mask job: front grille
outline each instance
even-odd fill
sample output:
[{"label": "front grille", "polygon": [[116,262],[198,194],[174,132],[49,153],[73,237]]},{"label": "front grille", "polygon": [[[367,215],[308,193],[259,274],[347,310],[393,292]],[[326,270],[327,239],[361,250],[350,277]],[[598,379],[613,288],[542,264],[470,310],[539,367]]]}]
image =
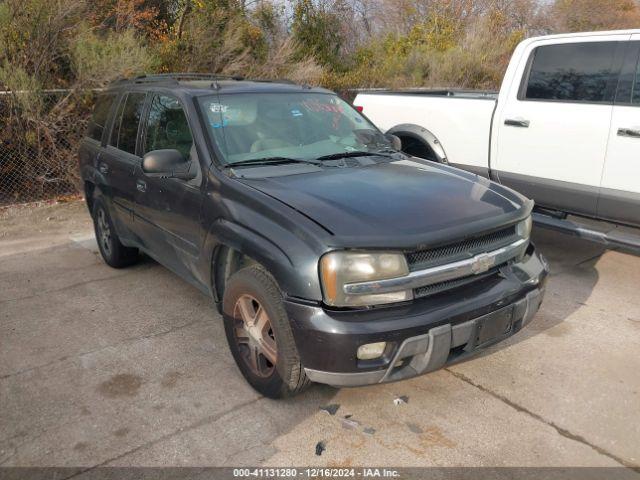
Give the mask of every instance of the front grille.
[{"label": "front grille", "polygon": [[411,271],[419,270],[433,266],[445,264],[469,258],[480,253],[488,252],[502,247],[514,242],[519,238],[516,232],[516,226],[495,231],[484,235],[458,242],[430,249],[411,252],[406,255],[408,265]]},{"label": "front grille", "polygon": [[472,284],[495,277],[498,273],[498,269],[496,268],[484,273],[484,274],[468,276],[461,278],[442,282],[417,288],[414,291],[414,299],[422,298],[446,291],[450,291],[460,287]]}]

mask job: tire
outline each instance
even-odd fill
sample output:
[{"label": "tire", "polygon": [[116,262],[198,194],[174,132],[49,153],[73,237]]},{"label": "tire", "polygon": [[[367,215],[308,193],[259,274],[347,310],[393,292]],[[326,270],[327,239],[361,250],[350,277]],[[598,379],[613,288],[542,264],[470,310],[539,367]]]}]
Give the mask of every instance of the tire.
[{"label": "tire", "polygon": [[123,268],[131,265],[135,263],[139,260],[139,253],[138,249],[124,246],[120,241],[118,237],[111,218],[103,200],[97,197],[94,201],[93,212],[92,214],[96,239],[103,260],[110,266],[114,268]]},{"label": "tire", "polygon": [[[263,267],[254,264],[240,270],[231,276],[226,285],[223,300],[223,314],[225,330],[231,352],[241,372],[250,385],[260,393],[269,398],[282,398],[296,395],[309,386],[311,382],[306,376],[300,361],[288,318],[283,303],[281,293],[274,279]],[[247,319],[254,319],[254,323],[247,328]]]}]

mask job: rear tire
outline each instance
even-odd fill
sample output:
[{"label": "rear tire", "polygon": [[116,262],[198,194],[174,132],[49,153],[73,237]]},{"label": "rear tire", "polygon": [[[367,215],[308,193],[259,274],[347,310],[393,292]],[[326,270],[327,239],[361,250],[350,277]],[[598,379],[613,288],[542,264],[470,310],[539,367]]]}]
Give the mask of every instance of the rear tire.
[{"label": "rear tire", "polygon": [[311,382],[306,376],[299,357],[280,291],[274,279],[262,266],[254,264],[244,268],[231,276],[225,288],[223,302],[223,315],[226,335],[231,352],[241,372],[250,385],[260,393],[269,398],[281,398],[296,395],[308,387]]},{"label": "rear tire", "polygon": [[92,218],[94,223],[95,234],[101,256],[108,265],[114,268],[123,268],[131,265],[135,263],[139,260],[139,253],[138,249],[124,246],[120,241],[118,237],[111,218],[103,200],[97,197],[94,201]]}]

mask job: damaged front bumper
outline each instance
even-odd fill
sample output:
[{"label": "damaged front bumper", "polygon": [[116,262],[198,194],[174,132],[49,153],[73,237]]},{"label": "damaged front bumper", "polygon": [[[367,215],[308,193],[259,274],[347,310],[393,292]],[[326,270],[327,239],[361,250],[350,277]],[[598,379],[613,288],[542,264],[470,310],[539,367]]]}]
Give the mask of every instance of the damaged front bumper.
[{"label": "damaged front bumper", "polygon": [[[301,359],[310,380],[335,386],[359,386],[401,380],[433,371],[462,360],[487,347],[511,336],[530,322],[539,308],[544,296],[548,269],[545,261],[537,255],[532,245],[521,262],[503,267],[495,278],[481,281],[477,284],[416,301],[407,306],[361,311],[330,311],[320,307],[291,302],[285,302]],[[359,360],[356,355],[358,347],[364,344],[383,341],[388,343],[383,357],[373,360]]]}]

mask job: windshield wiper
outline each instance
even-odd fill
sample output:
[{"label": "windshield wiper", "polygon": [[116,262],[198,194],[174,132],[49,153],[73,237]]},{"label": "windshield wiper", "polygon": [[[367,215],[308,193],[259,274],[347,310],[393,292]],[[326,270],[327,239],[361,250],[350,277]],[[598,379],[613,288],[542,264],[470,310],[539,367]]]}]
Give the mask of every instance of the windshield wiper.
[{"label": "windshield wiper", "polygon": [[380,156],[385,157],[392,158],[390,154],[378,152],[358,151],[350,151],[346,152],[343,152],[325,155],[316,158],[321,161],[328,160],[346,158],[352,157],[371,156]]},{"label": "windshield wiper", "polygon": [[287,157],[276,156],[272,157],[267,157],[254,159],[250,159],[226,164],[223,168],[233,168],[239,166],[248,166],[271,165],[280,165],[296,163],[302,163],[307,164],[318,165],[318,162],[307,160]]}]

